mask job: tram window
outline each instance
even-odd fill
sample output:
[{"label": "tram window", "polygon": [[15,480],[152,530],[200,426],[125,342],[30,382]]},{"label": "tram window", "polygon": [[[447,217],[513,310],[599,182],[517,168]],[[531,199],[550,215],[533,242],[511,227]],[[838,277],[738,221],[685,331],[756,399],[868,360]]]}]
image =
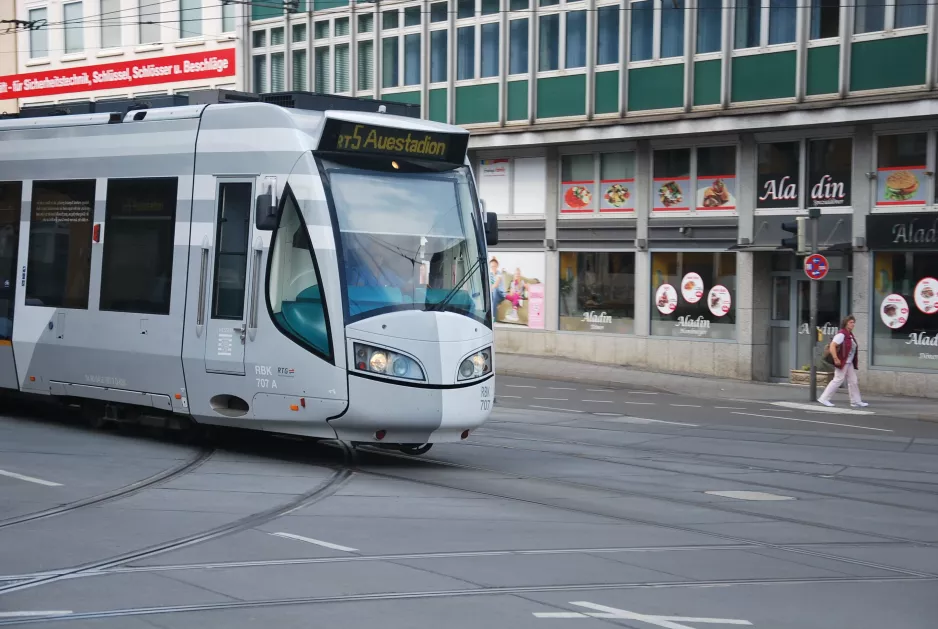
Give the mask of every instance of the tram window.
[{"label": "tram window", "polygon": [[174,234],[178,180],[174,178],[155,178],[151,179],[112,179],[108,181],[103,249],[103,263],[99,309],[105,311],[169,315],[174,247]]},{"label": "tram window", "polygon": [[80,309],[87,309],[91,260],[91,238],[95,189],[95,180],[71,180],[67,181],[37,181],[33,183],[27,272],[26,305]]},{"label": "tram window", "polygon": [[212,317],[216,319],[241,320],[244,312],[246,269],[251,210],[252,183],[244,182],[220,183],[218,197],[218,215],[212,309]]},{"label": "tram window", "polygon": [[18,236],[20,219],[22,188],[22,182],[0,182],[0,339],[7,340],[12,339],[12,330],[14,310],[14,298],[16,282],[16,270],[18,250]]},{"label": "tram window", "polygon": [[284,202],[279,224],[273,236],[270,269],[268,298],[273,318],[283,332],[327,357],[331,357],[331,345],[327,323],[328,318],[321,290],[321,285],[308,232],[291,191],[284,194]]}]

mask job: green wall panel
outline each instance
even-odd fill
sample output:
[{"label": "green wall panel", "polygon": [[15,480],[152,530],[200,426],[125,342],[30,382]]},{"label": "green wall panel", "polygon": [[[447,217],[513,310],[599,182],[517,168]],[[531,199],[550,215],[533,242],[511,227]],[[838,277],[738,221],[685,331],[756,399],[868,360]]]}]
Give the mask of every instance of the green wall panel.
[{"label": "green wall panel", "polygon": [[429,119],[438,122],[447,122],[447,88],[431,89],[429,95]]},{"label": "green wall panel", "polygon": [[683,107],[684,63],[653,67],[637,68],[629,71],[628,106],[629,111]]},{"label": "green wall panel", "polygon": [[507,120],[526,120],[528,117],[528,80],[521,80],[519,81],[511,81],[507,83],[508,106],[507,109]]},{"label": "green wall panel", "polygon": [[918,35],[860,42],[854,43],[852,49],[850,91],[889,88],[925,84],[927,35]]},{"label": "green wall panel", "polygon": [[498,123],[498,109],[499,87],[497,83],[462,87],[456,87],[456,124],[493,123]]},{"label": "green wall panel", "polygon": [[[283,16],[285,12],[281,6],[262,6],[265,5],[282,5],[282,0],[267,0],[260,5],[252,5],[251,10],[251,20],[259,20]],[[318,10],[342,6],[348,6],[349,0],[318,0],[314,6]],[[307,0],[299,0],[298,14],[307,12]]]},{"label": "green wall panel", "polygon": [[796,51],[786,51],[784,52],[737,57],[733,59],[731,99],[734,102],[788,98],[795,97],[796,71]]},{"label": "green wall panel", "polygon": [[840,45],[808,48],[806,87],[806,95],[812,95],[837,93],[839,83],[839,67]]},{"label": "green wall panel", "polygon": [[314,0],[313,4],[314,6],[314,10],[319,11],[335,8],[349,6],[349,0]]},{"label": "green wall panel", "polygon": [[420,105],[421,97],[421,91],[411,91],[409,92],[382,94],[380,99],[395,102]]},{"label": "green wall panel", "polygon": [[618,113],[619,91],[619,71],[607,71],[605,72],[597,72],[595,76],[595,113],[599,114]]},{"label": "green wall panel", "polygon": [[585,105],[586,75],[580,75],[566,76],[538,79],[537,88],[537,118],[546,118],[568,116],[585,115]]},{"label": "green wall panel", "polygon": [[721,60],[696,61],[694,68],[694,105],[712,105],[720,103],[721,78]]}]

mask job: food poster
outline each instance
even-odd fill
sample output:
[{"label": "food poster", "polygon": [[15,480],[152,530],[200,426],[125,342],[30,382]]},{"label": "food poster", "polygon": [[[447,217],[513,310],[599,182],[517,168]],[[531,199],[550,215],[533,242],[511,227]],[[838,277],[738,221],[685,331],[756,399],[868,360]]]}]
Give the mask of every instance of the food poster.
[{"label": "food poster", "polygon": [[736,209],[736,177],[731,175],[721,176],[712,177],[698,177],[697,184],[697,210],[704,211],[731,211]]},{"label": "food poster", "polygon": [[689,202],[686,196],[690,181],[690,177],[677,177],[673,178],[654,178],[653,211],[690,211]]},{"label": "food poster", "polygon": [[880,316],[884,324],[891,329],[897,329],[903,327],[908,320],[909,312],[908,304],[904,297],[898,294],[890,294],[885,297],[880,306]]},{"label": "food poster", "polygon": [[723,317],[730,311],[732,304],[731,296],[729,290],[724,286],[720,285],[716,285],[709,291],[707,305],[711,313],[716,317]]},{"label": "food poster", "polygon": [[663,284],[656,289],[655,301],[655,305],[662,314],[669,315],[673,313],[677,308],[677,293],[673,286],[669,284]]},{"label": "food poster", "polygon": [[681,282],[681,293],[685,301],[692,304],[697,302],[703,297],[704,284],[701,276],[697,273],[686,273]]},{"label": "food poster", "polygon": [[593,200],[595,189],[595,181],[570,181],[562,183],[562,202],[561,213],[592,213],[595,206]]},{"label": "food poster", "polygon": [[633,212],[635,209],[635,189],[634,187],[635,181],[633,177],[628,179],[619,179],[601,180],[600,185],[602,194],[600,202],[600,211],[604,213],[621,212]]},{"label": "food poster", "polygon": [[879,168],[877,175],[877,190],[876,205],[881,206],[926,205],[926,166],[908,167]]},{"label": "food poster", "polygon": [[546,258],[543,252],[517,252],[489,251],[490,286],[495,321],[500,324],[520,326],[536,329],[544,329],[544,284]]},{"label": "food poster", "polygon": [[916,284],[914,291],[914,299],[916,307],[922,312],[928,315],[933,315],[938,313],[938,279],[931,277],[925,277]]}]

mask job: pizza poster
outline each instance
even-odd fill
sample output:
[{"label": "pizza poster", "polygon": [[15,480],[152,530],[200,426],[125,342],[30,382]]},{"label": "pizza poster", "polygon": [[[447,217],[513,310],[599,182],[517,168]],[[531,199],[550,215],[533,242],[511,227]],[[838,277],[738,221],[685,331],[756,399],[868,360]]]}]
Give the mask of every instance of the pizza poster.
[{"label": "pizza poster", "polygon": [[562,182],[562,188],[561,213],[592,213],[595,206],[593,198],[595,193],[595,182],[591,181],[571,181],[567,182]]},{"label": "pizza poster", "polygon": [[620,179],[602,180],[600,183],[601,192],[600,207],[600,211],[604,213],[619,212],[633,212],[635,209],[635,189],[634,187],[635,181],[633,177],[628,179]]},{"label": "pizza poster", "polygon": [[876,206],[926,205],[927,179],[925,174],[927,166],[915,166],[913,167],[903,167],[879,168],[877,174],[877,189]]}]

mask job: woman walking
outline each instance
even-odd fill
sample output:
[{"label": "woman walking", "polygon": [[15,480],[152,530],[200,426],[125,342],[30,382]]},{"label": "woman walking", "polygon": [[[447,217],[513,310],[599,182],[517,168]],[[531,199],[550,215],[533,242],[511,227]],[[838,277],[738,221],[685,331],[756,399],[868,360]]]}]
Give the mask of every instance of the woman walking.
[{"label": "woman walking", "polygon": [[841,328],[831,341],[829,348],[835,367],[835,375],[817,401],[823,405],[831,408],[835,405],[829,400],[834,393],[846,380],[852,407],[865,407],[869,405],[861,400],[856,373],[858,366],[857,354],[858,350],[857,340],[853,333],[856,320],[853,315],[848,315],[842,322]]}]

